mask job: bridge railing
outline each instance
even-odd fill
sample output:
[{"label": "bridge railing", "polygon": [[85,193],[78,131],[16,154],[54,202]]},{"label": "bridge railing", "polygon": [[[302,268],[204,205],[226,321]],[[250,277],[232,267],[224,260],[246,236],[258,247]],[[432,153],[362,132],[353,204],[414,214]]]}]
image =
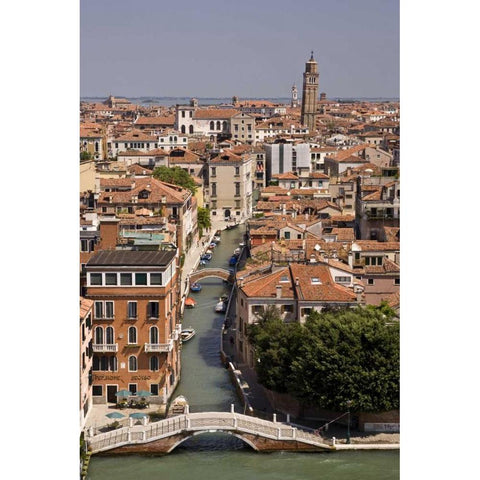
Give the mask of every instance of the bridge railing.
[{"label": "bridge railing", "polygon": [[119,447],[124,445],[150,442],[178,434],[187,431],[205,431],[209,430],[232,431],[257,435],[275,440],[298,440],[315,446],[326,447],[324,440],[318,436],[283,423],[274,422],[231,412],[202,412],[184,415],[180,415],[149,424],[123,428],[87,438],[88,445],[93,453]]}]

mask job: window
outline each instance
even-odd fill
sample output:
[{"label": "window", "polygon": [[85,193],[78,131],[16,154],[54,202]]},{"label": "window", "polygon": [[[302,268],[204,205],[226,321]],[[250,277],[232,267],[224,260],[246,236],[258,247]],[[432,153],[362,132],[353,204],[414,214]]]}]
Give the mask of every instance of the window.
[{"label": "window", "polygon": [[290,233],[289,231],[285,231],[284,234],[284,238],[286,239],[290,239]]},{"label": "window", "polygon": [[137,344],[137,331],[136,327],[131,326],[128,330],[128,343],[131,344]]},{"label": "window", "polygon": [[240,195],[240,184],[239,182],[235,182],[235,194],[236,196]]},{"label": "window", "polygon": [[127,314],[129,319],[136,319],[137,317],[137,302],[135,301],[131,301],[127,303]]},{"label": "window", "polygon": [[210,121],[210,130],[214,130],[215,129],[215,125],[213,121]]},{"label": "window", "polygon": [[240,167],[236,166],[235,169],[235,175],[239,175],[240,173]]},{"label": "window", "polygon": [[102,319],[103,317],[103,302],[100,301],[96,301],[95,304],[95,318],[98,319]]},{"label": "window", "polygon": [[152,344],[157,344],[159,343],[158,328],[155,326],[154,326],[150,328],[150,333],[149,337],[151,345]]},{"label": "window", "polygon": [[114,332],[113,327],[109,326],[105,329],[105,336],[106,344],[110,345],[114,344]]},{"label": "window", "polygon": [[137,391],[137,384],[128,384],[128,390],[133,394],[131,395],[135,395]]},{"label": "window", "polygon": [[211,185],[212,189],[211,196],[216,196],[217,194],[216,187],[216,183],[212,183]]},{"label": "window", "polygon": [[[194,129],[193,125],[190,125],[189,128],[189,133],[192,134],[194,133]],[[184,140],[185,142],[185,139]]]},{"label": "window", "polygon": [[310,315],[310,314],[312,310],[312,308],[302,308],[301,311],[301,316],[305,316]]},{"label": "window", "polygon": [[158,371],[159,369],[159,363],[158,356],[155,355],[151,357],[149,361],[150,365],[150,370],[153,371]]},{"label": "window", "polygon": [[261,305],[255,305],[253,306],[252,307],[252,313],[256,315],[260,315],[263,314],[264,310],[264,307]]},{"label": "window", "polygon": [[367,284],[370,285],[374,285],[374,279],[368,279]]},{"label": "window", "polygon": [[103,386],[101,385],[93,385],[92,388],[92,395],[95,396],[102,396],[103,394]]},{"label": "window", "polygon": [[349,276],[335,276],[335,282],[338,283],[350,283],[351,279],[351,277]]},{"label": "window", "polygon": [[149,301],[147,307],[147,318],[158,318],[159,316],[159,302],[157,301]]},{"label": "window", "polygon": [[280,279],[280,283],[289,283],[289,277],[286,275],[282,275]]},{"label": "window", "polygon": [[105,284],[108,285],[117,285],[117,274],[115,273],[106,273],[105,276]]},{"label": "window", "polygon": [[150,387],[150,392],[153,396],[154,395],[158,396],[158,392],[159,392],[158,388],[158,384],[151,384]]},{"label": "window", "polygon": [[129,357],[128,362],[128,370],[131,371],[137,371],[137,358],[133,355]]},{"label": "window", "polygon": [[311,283],[314,284],[321,284],[321,282],[319,278],[317,277],[312,277],[311,279]]},{"label": "window", "polygon": [[99,345],[103,344],[103,329],[104,328],[96,326],[94,334],[95,344]]},{"label": "window", "polygon": [[182,118],[185,118],[185,111],[182,111]]},{"label": "window", "polygon": [[394,284],[396,285],[400,285],[400,278],[395,278],[394,280]]},{"label": "window", "polygon": [[160,273],[150,273],[150,285],[161,285],[162,283],[162,274]]},{"label": "window", "polygon": [[293,311],[293,305],[282,305],[281,308],[281,313],[292,313]]},{"label": "window", "polygon": [[90,273],[90,285],[102,285],[102,274],[100,273]]},{"label": "window", "polygon": [[211,176],[214,177],[216,176],[216,167],[211,167]]},{"label": "window", "polygon": [[132,274],[130,273],[121,273],[120,276],[120,284],[123,285],[132,285]]},{"label": "window", "polygon": [[105,304],[105,318],[109,319],[113,319],[114,317],[114,302],[112,301],[106,301]]},{"label": "window", "polygon": [[145,273],[135,273],[135,284],[136,286],[143,285],[147,285],[147,274]]}]

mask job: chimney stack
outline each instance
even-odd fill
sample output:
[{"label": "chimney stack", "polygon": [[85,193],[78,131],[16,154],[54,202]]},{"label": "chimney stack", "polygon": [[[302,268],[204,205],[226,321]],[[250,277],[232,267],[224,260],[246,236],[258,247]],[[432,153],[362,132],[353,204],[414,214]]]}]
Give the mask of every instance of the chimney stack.
[{"label": "chimney stack", "polygon": [[282,289],[281,285],[277,285],[276,288],[276,298],[281,298],[282,293]]}]

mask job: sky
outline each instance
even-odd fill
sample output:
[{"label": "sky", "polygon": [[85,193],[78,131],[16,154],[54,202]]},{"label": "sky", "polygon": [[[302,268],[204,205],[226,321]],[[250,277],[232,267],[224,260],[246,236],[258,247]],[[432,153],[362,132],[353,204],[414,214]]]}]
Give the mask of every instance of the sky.
[{"label": "sky", "polygon": [[304,68],[312,50],[319,67],[321,92],[327,93],[327,97],[399,97],[399,0],[219,0],[183,0],[179,2],[152,0],[80,0],[80,95],[84,97],[113,95],[132,97],[138,96],[249,97],[289,97],[294,82],[301,93]]}]

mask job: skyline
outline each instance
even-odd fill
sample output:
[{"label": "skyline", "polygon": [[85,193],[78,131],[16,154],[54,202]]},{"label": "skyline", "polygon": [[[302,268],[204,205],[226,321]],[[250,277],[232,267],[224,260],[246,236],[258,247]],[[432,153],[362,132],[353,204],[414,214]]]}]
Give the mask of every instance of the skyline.
[{"label": "skyline", "polygon": [[184,2],[180,11],[173,6],[149,0],[137,2],[101,0],[94,2],[82,0],[80,6],[80,97],[105,97],[110,94],[129,97],[175,97],[226,98],[236,95],[242,98],[289,98],[293,83],[301,91],[303,70],[312,50],[320,71],[320,92],[325,92],[328,98],[399,98],[399,0],[379,0],[322,2],[302,0],[293,5],[285,0],[257,2],[247,0],[232,14],[230,8],[239,4],[227,1],[211,0],[202,6],[190,0]]}]

